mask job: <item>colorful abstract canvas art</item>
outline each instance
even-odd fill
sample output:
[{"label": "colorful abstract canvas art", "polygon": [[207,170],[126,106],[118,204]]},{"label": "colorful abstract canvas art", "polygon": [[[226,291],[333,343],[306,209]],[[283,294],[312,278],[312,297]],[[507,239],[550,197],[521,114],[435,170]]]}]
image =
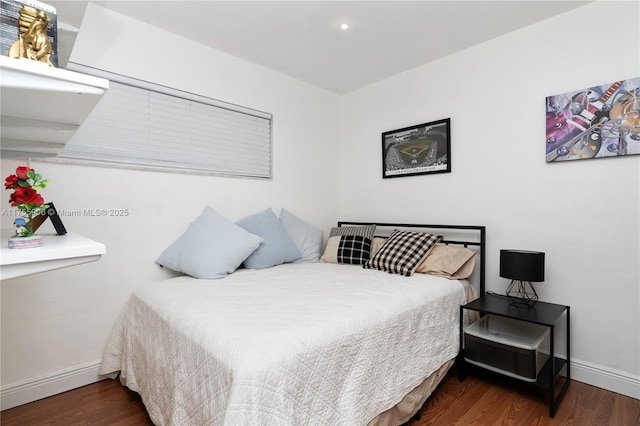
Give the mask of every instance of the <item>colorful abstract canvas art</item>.
[{"label": "colorful abstract canvas art", "polygon": [[552,162],[597,158],[617,157],[640,154],[640,77],[550,96],[546,97],[546,162]]}]

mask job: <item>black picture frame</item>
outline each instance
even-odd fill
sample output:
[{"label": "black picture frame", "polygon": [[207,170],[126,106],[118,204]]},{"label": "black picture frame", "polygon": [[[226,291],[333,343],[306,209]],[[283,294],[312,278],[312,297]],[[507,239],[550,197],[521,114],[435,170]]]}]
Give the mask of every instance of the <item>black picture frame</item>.
[{"label": "black picture frame", "polygon": [[383,178],[389,178],[451,172],[451,141],[450,118],[420,124],[382,133],[382,158]]},{"label": "black picture frame", "polygon": [[36,216],[32,219],[32,231],[35,232],[42,224],[49,217],[56,231],[57,235],[65,235],[67,232],[65,226],[64,226],[60,217],[57,212],[56,208],[52,202],[47,202],[48,207],[43,213]]}]

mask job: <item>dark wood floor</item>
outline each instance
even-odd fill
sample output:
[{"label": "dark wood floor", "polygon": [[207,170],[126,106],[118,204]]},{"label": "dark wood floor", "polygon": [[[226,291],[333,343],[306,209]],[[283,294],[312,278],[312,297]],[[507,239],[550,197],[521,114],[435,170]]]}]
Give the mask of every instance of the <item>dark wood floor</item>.
[{"label": "dark wood floor", "polygon": [[[628,426],[640,425],[640,401],[579,382],[572,382],[554,418],[548,418],[548,396],[542,391],[491,375],[474,374],[462,382],[458,381],[457,374],[454,369],[446,377],[421,410],[421,419],[411,421],[408,426],[447,425],[568,425],[586,426],[593,425]],[[110,379],[58,395],[1,412],[0,419],[2,426],[60,425],[69,426],[92,425],[152,425],[139,396],[120,385],[119,381]]]}]

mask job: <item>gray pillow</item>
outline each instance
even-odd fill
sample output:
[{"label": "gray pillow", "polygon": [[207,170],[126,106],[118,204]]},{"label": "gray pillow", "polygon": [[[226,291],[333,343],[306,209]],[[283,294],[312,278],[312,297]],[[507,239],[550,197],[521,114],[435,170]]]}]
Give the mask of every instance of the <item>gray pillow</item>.
[{"label": "gray pillow", "polygon": [[273,211],[270,208],[260,212],[246,217],[236,222],[236,224],[249,232],[262,238],[263,242],[258,249],[249,256],[244,262],[244,266],[249,269],[261,269],[270,267],[284,263],[292,262],[302,257],[302,254],[288,234]]},{"label": "gray pillow", "polygon": [[331,228],[329,237],[337,236],[350,235],[355,235],[364,237],[369,239],[373,242],[376,228],[376,224],[371,225],[355,226],[343,226],[335,227]]},{"label": "gray pillow", "polygon": [[156,261],[159,265],[197,278],[210,279],[222,278],[236,270],[248,256],[260,246],[262,239],[227,220],[210,207],[207,206],[204,210],[189,226],[187,230],[160,255]]},{"label": "gray pillow", "polygon": [[296,260],[295,263],[299,263],[318,262],[321,255],[323,236],[323,231],[319,228],[307,222],[282,208],[279,219],[289,236],[297,246],[301,253],[301,258]]}]

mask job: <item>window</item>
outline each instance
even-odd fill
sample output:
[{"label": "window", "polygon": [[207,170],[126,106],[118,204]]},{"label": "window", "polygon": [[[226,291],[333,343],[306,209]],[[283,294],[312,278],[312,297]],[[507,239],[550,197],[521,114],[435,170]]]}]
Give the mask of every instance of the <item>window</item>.
[{"label": "window", "polygon": [[110,87],[98,104],[55,161],[78,162],[117,167],[132,167],[136,168],[261,178],[272,178],[271,153],[271,114],[266,113],[200,96],[70,63],[69,69],[109,79]]}]

